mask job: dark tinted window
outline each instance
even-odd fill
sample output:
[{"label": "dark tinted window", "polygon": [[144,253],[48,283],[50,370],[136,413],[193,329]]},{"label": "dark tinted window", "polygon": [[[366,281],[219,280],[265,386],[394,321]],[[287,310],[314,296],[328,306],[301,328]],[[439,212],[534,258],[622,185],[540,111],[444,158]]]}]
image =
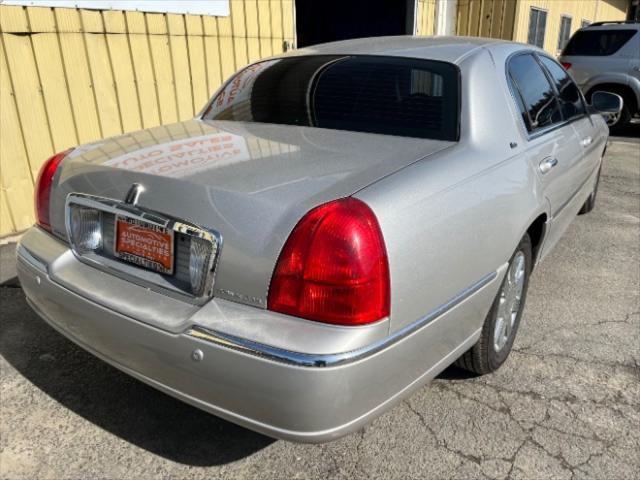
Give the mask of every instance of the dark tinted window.
[{"label": "dark tinted window", "polygon": [[542,69],[534,57],[529,54],[515,56],[510,60],[508,68],[515,94],[520,96],[520,103],[524,108],[522,114],[529,131],[534,131],[554,124],[562,120],[558,103],[552,87]]},{"label": "dark tinted window", "polygon": [[564,55],[601,56],[611,55],[618,51],[636,32],[635,30],[579,30],[571,39],[562,53]]},{"label": "dark tinted window", "polygon": [[457,68],[450,63],[414,59],[378,56],[333,56],[324,55],[293,57],[261,62],[238,73],[214,99],[205,118],[214,119],[294,125],[446,140],[456,140],[458,134],[459,76]]},{"label": "dark tinted window", "polygon": [[530,13],[528,37],[528,43],[543,48],[546,28],[547,12],[536,8],[531,8]]},{"label": "dark tinted window", "polygon": [[560,106],[564,118],[569,119],[585,114],[585,108],[577,85],[573,82],[564,69],[556,61],[544,56],[540,56],[539,58],[550,74],[554,82],[556,88],[559,93]]}]

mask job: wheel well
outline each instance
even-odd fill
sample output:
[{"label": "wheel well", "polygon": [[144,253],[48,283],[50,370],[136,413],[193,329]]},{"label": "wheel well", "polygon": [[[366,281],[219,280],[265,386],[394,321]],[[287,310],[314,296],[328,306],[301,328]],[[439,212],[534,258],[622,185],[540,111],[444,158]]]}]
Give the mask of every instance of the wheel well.
[{"label": "wheel well", "polygon": [[629,106],[629,109],[632,115],[638,111],[637,99],[633,91],[629,86],[615,83],[604,83],[595,86],[590,89],[586,96],[586,98],[590,103],[592,94],[596,91],[603,91],[615,93],[623,97],[625,104]]},{"label": "wheel well", "polygon": [[531,242],[532,246],[533,260],[533,264],[535,267],[540,249],[546,230],[547,214],[541,214],[532,223],[527,230],[527,234],[529,235]]}]

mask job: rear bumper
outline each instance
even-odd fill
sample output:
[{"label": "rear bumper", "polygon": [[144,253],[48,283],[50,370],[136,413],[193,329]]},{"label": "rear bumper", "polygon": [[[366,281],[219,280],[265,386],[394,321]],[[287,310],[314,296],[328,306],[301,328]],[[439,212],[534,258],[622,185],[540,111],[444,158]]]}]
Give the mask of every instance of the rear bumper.
[{"label": "rear bumper", "polygon": [[[341,354],[339,361],[323,363],[308,362],[309,358],[332,358],[332,356],[298,354],[252,342],[243,343],[234,336],[203,329],[194,330],[193,325],[181,332],[170,332],[108,308],[60,284],[50,274],[56,260],[42,258],[22,245],[18,249],[18,274],[28,301],[35,311],[55,329],[91,353],[134,377],[190,404],[233,422],[273,437],[306,442],[328,441],[354,431],[442,371],[477,340],[481,323],[493,295],[497,273],[439,313],[419,328],[406,333],[392,342],[382,342],[374,348]],[[255,308],[255,321],[260,323],[262,311]],[[466,326],[470,333],[460,337],[461,326]],[[60,242],[47,235],[48,242]],[[264,354],[272,352],[284,357]]]}]

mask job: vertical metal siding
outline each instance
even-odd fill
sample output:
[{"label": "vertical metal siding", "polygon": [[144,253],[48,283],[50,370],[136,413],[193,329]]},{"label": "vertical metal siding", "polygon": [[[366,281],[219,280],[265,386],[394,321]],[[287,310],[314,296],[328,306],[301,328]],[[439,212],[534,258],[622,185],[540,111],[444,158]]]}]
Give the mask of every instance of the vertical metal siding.
[{"label": "vertical metal siding", "polygon": [[294,0],[230,0],[231,15],[227,17],[33,7],[0,6],[0,236],[23,230],[33,223],[33,184],[42,163],[53,153],[72,146],[131,131],[193,117],[225,79],[247,62],[282,52],[285,40],[294,45]]},{"label": "vertical metal siding", "polygon": [[435,35],[435,28],[436,0],[417,0],[416,25],[416,35]]},{"label": "vertical metal siding", "polygon": [[456,27],[456,35],[492,37],[511,40],[513,35],[513,25],[517,3],[515,0],[458,0]]}]

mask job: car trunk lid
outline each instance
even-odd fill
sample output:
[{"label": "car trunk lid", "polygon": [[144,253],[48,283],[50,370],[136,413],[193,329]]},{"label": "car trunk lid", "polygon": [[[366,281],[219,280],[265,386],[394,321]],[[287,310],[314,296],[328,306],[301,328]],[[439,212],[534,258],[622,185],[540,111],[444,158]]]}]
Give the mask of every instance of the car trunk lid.
[{"label": "car trunk lid", "polygon": [[223,239],[216,275],[214,295],[261,307],[265,306],[270,278],[279,253],[293,227],[306,212],[319,204],[352,194],[378,180],[418,160],[450,146],[450,142],[303,127],[235,122],[191,120],[123,135],[77,148],[62,165],[51,203],[52,225],[55,234],[65,236],[64,205],[67,195],[73,192],[123,200],[134,183],[143,184],[144,190],[137,201],[139,206],[219,231]]}]

